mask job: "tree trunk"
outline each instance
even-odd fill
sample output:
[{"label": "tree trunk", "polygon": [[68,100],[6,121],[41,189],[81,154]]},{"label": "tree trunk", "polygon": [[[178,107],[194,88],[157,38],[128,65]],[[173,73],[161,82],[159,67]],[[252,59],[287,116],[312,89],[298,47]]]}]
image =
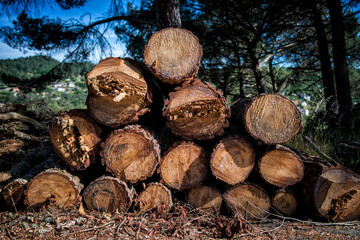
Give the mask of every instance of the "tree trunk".
[{"label": "tree trunk", "polygon": [[102,164],[106,166],[106,170],[112,173],[124,181],[129,181],[133,183],[140,181],[152,176],[160,160],[160,149],[158,144],[150,132],[141,128],[139,125],[127,125],[125,128],[113,131],[107,138],[105,142],[101,153],[102,159]]},{"label": "tree trunk", "polygon": [[159,30],[169,27],[181,28],[182,22],[181,24],[180,4],[180,0],[155,0],[156,11],[156,15],[158,27]]},{"label": "tree trunk", "polygon": [[27,185],[25,192],[25,205],[29,208],[36,208],[50,204],[54,204],[61,208],[72,208],[76,206],[79,202],[81,198],[80,193],[83,187],[78,178],[72,175],[65,170],[57,169],[49,169],[42,172],[33,178]]},{"label": "tree trunk", "polygon": [[269,145],[285,143],[295,137],[302,127],[302,121],[301,114],[295,104],[290,100],[285,97],[278,94],[263,94],[252,99],[240,99],[233,103],[231,107],[232,117],[233,122],[243,126],[248,133],[255,139]]},{"label": "tree trunk", "polygon": [[223,128],[228,127],[228,119],[230,115],[230,109],[226,106],[224,98],[221,93],[207,83],[203,83],[198,80],[190,84],[185,82],[181,87],[175,89],[175,92],[169,93],[169,99],[165,101],[166,110],[163,113],[167,120],[167,127],[171,129],[173,134],[180,136],[188,140],[190,140],[194,138],[200,140],[211,139],[216,135],[222,135],[224,131]]},{"label": "tree trunk", "polygon": [[52,143],[59,156],[61,157],[71,170],[81,170],[85,169],[94,163],[100,146],[101,140],[100,136],[101,130],[93,120],[88,116],[86,111],[82,110],[70,110],[69,113],[61,112],[55,117],[51,123],[49,131]]},{"label": "tree trunk", "polygon": [[91,116],[98,122],[109,127],[117,127],[121,125],[126,125],[138,121],[139,117],[148,111],[152,101],[152,87],[143,70],[140,64],[130,59],[125,59],[110,57],[102,60],[96,65],[92,71],[87,74],[87,79],[88,95],[86,103]]},{"label": "tree trunk", "polygon": [[336,87],[337,96],[339,108],[339,112],[341,124],[345,129],[345,133],[350,133],[351,128],[352,124],[352,116],[351,109],[352,111],[351,89],[350,85],[348,69],[346,57],[346,47],[345,38],[344,21],[342,13],[342,6],[340,0],[327,0],[327,2],[330,14],[330,20],[332,36],[333,55],[335,71]]},{"label": "tree trunk", "polygon": [[268,194],[260,187],[256,185],[248,183],[242,183],[227,191],[223,196],[225,201],[227,205],[232,211],[236,217],[249,220],[258,220],[264,218],[268,215],[270,207],[270,200]]},{"label": "tree trunk", "polygon": [[293,194],[291,192],[283,190],[279,190],[279,191],[275,193],[271,200],[271,204],[274,209],[275,209],[277,213],[281,214],[282,216],[289,217],[294,215],[296,211],[297,207],[297,200]]},{"label": "tree trunk", "polygon": [[162,184],[160,183],[150,183],[140,194],[138,199],[139,201],[139,205],[140,209],[139,212],[140,214],[149,209],[152,209],[157,208],[159,212],[163,211],[164,212],[168,212],[171,208],[173,204],[170,190]]},{"label": "tree trunk", "polygon": [[162,159],[159,167],[159,171],[163,182],[170,188],[182,191],[182,190],[189,189],[200,184],[206,177],[208,170],[208,160],[206,152],[199,146],[191,142],[184,142],[179,143],[175,143],[164,155]]},{"label": "tree trunk", "polygon": [[170,85],[180,85],[182,82],[194,79],[198,72],[201,58],[202,58],[202,48],[197,37],[189,31],[185,29],[173,28],[167,28],[153,34],[146,45],[144,51],[144,63],[154,75],[156,77],[163,82]]},{"label": "tree trunk", "polygon": [[333,169],[327,171],[320,175],[315,185],[314,192],[314,199],[315,205],[317,209],[321,216],[329,220],[334,221],[347,221],[357,219],[360,215],[360,178],[356,177],[349,173],[339,169]]},{"label": "tree trunk", "polygon": [[128,210],[132,203],[134,191],[133,189],[129,189],[125,182],[122,181],[117,178],[108,176],[105,176],[98,178],[92,182],[86,187],[82,196],[86,206],[88,210],[93,211],[106,212],[108,213],[123,212]]},{"label": "tree trunk", "polygon": [[259,163],[259,172],[262,178],[269,183],[275,186],[282,188],[295,184],[302,180],[304,176],[304,166],[300,158],[291,150],[277,145],[276,149],[271,150],[267,152],[260,158]]},{"label": "tree trunk", "polygon": [[251,172],[254,166],[255,162],[255,152],[250,144],[245,140],[239,137],[230,137],[224,139],[217,145],[212,154],[210,164],[212,173],[216,178],[221,180],[231,185],[234,185],[245,181]]},{"label": "tree trunk", "polygon": [[191,189],[188,195],[188,202],[192,204],[196,207],[203,211],[214,214],[219,213],[222,202],[222,197],[221,192],[217,189],[213,187],[203,185],[199,186],[198,186]]}]

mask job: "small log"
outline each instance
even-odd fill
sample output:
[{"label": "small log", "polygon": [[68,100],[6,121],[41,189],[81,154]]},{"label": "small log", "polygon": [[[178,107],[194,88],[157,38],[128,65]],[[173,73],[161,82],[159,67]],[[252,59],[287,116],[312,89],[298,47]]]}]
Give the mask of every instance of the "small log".
[{"label": "small log", "polygon": [[28,182],[28,180],[21,178],[19,178],[12,181],[6,185],[3,189],[1,193],[3,198],[8,206],[13,206],[16,210],[16,205],[17,205],[24,200],[24,193],[25,187]]},{"label": "small log", "polygon": [[125,59],[110,57],[102,60],[96,65],[92,71],[88,73],[87,78],[88,96],[86,102],[89,111],[92,117],[98,122],[104,125],[115,128],[121,125],[126,125],[138,121],[138,117],[149,111],[152,100],[152,89],[149,81],[145,75],[141,65],[133,60],[127,58]]},{"label": "small log", "polygon": [[184,83],[181,87],[175,88],[175,92],[171,92],[168,99],[165,102],[166,108],[163,113],[167,120],[166,126],[171,129],[173,134],[180,136],[188,140],[195,139],[202,140],[207,139],[211,139],[216,135],[222,135],[224,132],[224,128],[228,127],[228,119],[230,116],[230,109],[226,106],[224,98],[221,91],[218,91],[207,83],[203,83],[199,80],[197,80],[191,83]]},{"label": "small log", "polygon": [[145,47],[144,52],[144,62],[145,64],[155,76],[163,82],[170,85],[178,85],[185,81],[192,79],[196,76],[199,69],[200,62],[202,55],[202,48],[197,37],[189,31],[185,29],[173,28],[165,28],[152,35]]},{"label": "small log", "polygon": [[275,209],[277,213],[281,214],[282,216],[289,217],[294,215],[296,211],[297,207],[297,200],[294,195],[291,192],[283,190],[279,190],[279,191],[275,193],[271,200],[271,204],[274,209]]},{"label": "small log", "polygon": [[213,151],[210,162],[212,173],[215,177],[231,185],[234,185],[243,182],[247,179],[253,168],[255,163],[255,153],[251,145],[245,140],[239,137],[229,137],[220,141],[220,142]]},{"label": "small log", "polygon": [[201,185],[191,189],[188,195],[188,202],[192,204],[203,211],[210,213],[214,213],[215,214],[220,212],[220,210],[222,202],[222,196],[221,192],[217,189],[213,187],[202,185]]},{"label": "small log", "polygon": [[350,173],[339,169],[331,169],[321,174],[316,183],[314,189],[314,198],[315,206],[321,216],[329,220],[338,222],[343,221],[347,221],[357,219],[360,215],[360,178],[356,177]]},{"label": "small log", "polygon": [[200,184],[206,177],[208,171],[209,165],[208,167],[209,161],[207,155],[203,148],[191,142],[186,142],[184,141],[179,143],[175,143],[164,155],[160,163],[159,170],[162,181],[169,187],[180,191],[194,187]]},{"label": "small log", "polygon": [[252,220],[256,220],[267,217],[270,207],[270,199],[268,195],[265,190],[258,186],[253,184],[247,183],[242,183],[228,190],[224,195],[224,199],[226,203],[229,208],[234,214],[237,217],[244,219]]},{"label": "small log", "polygon": [[302,180],[304,176],[304,165],[301,160],[299,156],[289,149],[278,145],[276,148],[267,152],[260,158],[259,163],[259,172],[262,178],[269,183],[275,186],[282,188],[295,184]]},{"label": "small log", "polygon": [[101,154],[102,160],[102,164],[106,166],[106,170],[125,181],[129,181],[133,183],[144,180],[149,177],[152,176],[160,160],[160,147],[156,140],[150,132],[142,128],[138,125],[129,125],[122,129],[113,131],[108,137],[103,145],[103,148]]},{"label": "small log", "polygon": [[85,110],[70,110],[69,113],[61,112],[55,117],[51,123],[49,131],[52,143],[56,151],[68,166],[72,170],[83,170],[95,163],[96,156],[99,151],[101,140],[100,136],[101,130],[97,125],[87,114]]},{"label": "small log", "polygon": [[168,212],[171,208],[173,204],[172,199],[171,192],[167,187],[160,183],[150,183],[140,194],[138,199],[139,201],[139,205],[140,209],[139,212],[140,214],[149,209],[160,208],[161,208],[161,211]]},{"label": "small log", "polygon": [[243,125],[247,132],[255,139],[269,145],[285,143],[295,137],[302,127],[302,120],[300,112],[292,101],[285,97],[278,94],[263,94],[252,99],[240,99],[232,104],[231,108],[233,121]]},{"label": "small log", "polygon": [[102,177],[98,178],[92,182],[86,187],[82,196],[86,206],[88,210],[93,211],[106,212],[110,213],[121,212],[127,211],[131,205],[133,197],[134,191],[133,189],[129,189],[125,182],[113,177],[107,176]]},{"label": "small log", "polygon": [[47,169],[34,177],[27,185],[25,192],[25,197],[24,204],[29,208],[36,208],[50,204],[54,204],[61,208],[72,208],[78,204],[81,198],[80,193],[83,187],[84,186],[80,183],[80,179],[64,170],[58,169]]}]

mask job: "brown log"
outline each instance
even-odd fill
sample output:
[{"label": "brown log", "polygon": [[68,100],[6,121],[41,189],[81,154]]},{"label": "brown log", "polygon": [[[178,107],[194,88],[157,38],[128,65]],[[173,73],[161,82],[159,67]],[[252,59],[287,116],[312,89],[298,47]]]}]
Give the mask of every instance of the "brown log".
[{"label": "brown log", "polygon": [[10,154],[15,152],[21,149],[25,146],[24,142],[19,140],[13,139],[5,139],[1,141],[0,142],[0,157],[5,154]]},{"label": "brown log", "polygon": [[142,213],[147,210],[156,208],[161,207],[161,210],[165,212],[169,211],[173,205],[171,192],[167,187],[160,183],[151,183],[147,185],[147,186],[140,194],[138,199],[139,201],[139,206],[140,208],[139,213]]},{"label": "brown log", "polygon": [[303,179],[304,175],[304,165],[298,155],[289,149],[278,145],[276,148],[267,152],[260,158],[259,163],[259,172],[263,179],[269,183],[275,186],[283,188],[287,186],[293,185],[297,183]]},{"label": "brown log", "polygon": [[360,178],[356,177],[350,173],[339,169],[331,169],[321,174],[316,183],[314,190],[314,198],[315,206],[321,216],[329,220],[338,222],[341,221],[347,221],[356,219],[360,217]]},{"label": "brown log", "polygon": [[106,166],[106,170],[118,177],[122,180],[134,183],[138,181],[144,180],[149,177],[152,176],[160,160],[160,146],[150,132],[137,125],[127,125],[125,128],[113,131],[108,137],[103,145],[103,148],[101,153],[102,159],[102,164]]},{"label": "brown log", "polygon": [[107,176],[102,177],[98,178],[92,182],[86,187],[82,196],[86,206],[88,210],[93,211],[106,212],[110,213],[121,212],[127,211],[131,205],[133,197],[134,191],[132,188],[130,189],[125,182],[118,179],[118,178]]},{"label": "brown log", "polygon": [[254,166],[255,162],[255,153],[251,145],[245,140],[239,137],[229,137],[220,141],[220,142],[213,151],[210,162],[212,173],[215,177],[231,185],[234,185],[245,181],[251,172]]},{"label": "brown log", "polygon": [[54,204],[61,208],[72,208],[76,206],[79,202],[81,198],[80,193],[83,187],[84,186],[80,183],[80,179],[64,170],[58,169],[48,169],[35,176],[27,185],[25,192],[25,205],[30,208],[36,208],[50,204]]},{"label": "brown log", "polygon": [[192,79],[196,76],[199,69],[200,62],[202,55],[202,48],[197,37],[189,31],[185,29],[173,28],[166,28],[153,34],[146,45],[144,51],[144,63],[156,77],[165,83],[171,85],[178,85],[185,81]]},{"label": "brown log", "polygon": [[234,122],[236,122],[243,125],[247,132],[254,138],[266,144],[271,145],[284,143],[295,137],[302,127],[302,120],[300,112],[292,101],[285,97],[278,94],[263,94],[252,99],[240,99],[232,104],[231,109]]},{"label": "brown log", "polygon": [[186,142],[184,141],[180,143],[175,143],[164,155],[160,163],[159,170],[162,181],[169,187],[180,191],[194,187],[200,184],[206,177],[208,171],[209,165],[209,160],[206,153],[203,148],[191,142]]},{"label": "brown log", "polygon": [[87,114],[85,110],[70,110],[69,113],[61,112],[55,117],[51,123],[49,131],[52,143],[59,156],[61,157],[71,170],[81,170],[85,169],[95,162],[97,154],[99,151],[101,140],[100,136],[101,130],[97,125]]},{"label": "brown log", "polygon": [[91,116],[98,122],[109,127],[117,127],[121,125],[126,125],[138,121],[138,117],[149,111],[149,107],[152,101],[151,87],[148,80],[144,74],[142,66],[133,60],[127,58],[125,59],[110,57],[102,60],[96,65],[92,71],[88,73],[87,78],[88,95],[86,103]]},{"label": "brown log", "polygon": [[8,206],[13,206],[16,210],[16,205],[17,205],[24,200],[24,193],[25,187],[28,182],[28,180],[21,178],[19,178],[12,181],[6,185],[3,189],[1,193],[3,198]]},{"label": "brown log", "polygon": [[294,215],[296,211],[297,207],[297,200],[294,195],[294,194],[289,191],[281,190],[277,191],[271,200],[271,204],[274,209],[275,209],[277,213],[281,214],[283,216],[289,217]]},{"label": "brown log", "polygon": [[221,206],[222,202],[222,196],[221,192],[217,189],[213,187],[209,186],[201,185],[196,187],[195,187],[190,190],[188,196],[188,202],[192,204],[203,211],[210,213],[219,213],[220,211]]},{"label": "brown log", "polygon": [[230,109],[226,106],[224,98],[221,91],[218,91],[207,83],[203,83],[198,79],[192,83],[185,83],[180,87],[176,88],[175,91],[169,94],[169,98],[165,103],[166,108],[163,113],[167,120],[167,127],[171,129],[173,134],[180,136],[188,140],[190,140],[194,138],[200,140],[211,139],[216,135],[222,135],[225,127],[228,127],[228,119],[230,116]]},{"label": "brown log", "polygon": [[254,184],[248,183],[242,183],[228,190],[224,195],[224,200],[229,208],[234,214],[237,217],[250,220],[256,220],[267,217],[270,207],[270,199],[266,191],[259,186]]}]

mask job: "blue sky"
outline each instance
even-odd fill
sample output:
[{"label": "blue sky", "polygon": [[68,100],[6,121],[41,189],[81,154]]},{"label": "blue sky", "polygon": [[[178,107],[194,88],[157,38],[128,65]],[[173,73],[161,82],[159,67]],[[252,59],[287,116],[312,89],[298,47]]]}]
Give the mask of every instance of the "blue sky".
[{"label": "blue sky", "polygon": [[[83,7],[64,11],[60,7],[56,6],[49,8],[45,8],[40,12],[39,16],[46,15],[50,17],[58,17],[64,20],[73,18],[78,19],[83,15],[87,13],[91,13],[91,20],[93,21],[103,16],[109,8],[111,1],[107,0],[88,0]],[[0,59],[9,59],[40,54],[41,53],[39,52],[29,51],[25,54],[17,49],[13,49],[8,46],[4,43],[0,41]],[[119,43],[116,43],[116,36],[112,32],[108,32],[107,36],[108,40],[112,43],[113,56],[122,56],[126,48]],[[12,25],[10,21],[15,20],[16,16],[9,17],[5,15],[0,17],[0,26],[5,26]],[[60,61],[64,58],[64,53],[58,53],[56,54],[51,54],[51,58],[52,57]],[[100,56],[89,60],[94,62],[98,62],[100,60]],[[41,54],[46,54],[46,52],[42,52]],[[89,18],[84,20],[87,22]]]}]

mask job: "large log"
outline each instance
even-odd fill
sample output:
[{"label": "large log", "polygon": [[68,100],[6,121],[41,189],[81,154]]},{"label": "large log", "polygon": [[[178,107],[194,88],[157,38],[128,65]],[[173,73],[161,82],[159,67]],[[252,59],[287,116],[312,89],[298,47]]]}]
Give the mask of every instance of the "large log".
[{"label": "large log", "polygon": [[203,211],[210,213],[219,213],[220,211],[221,206],[222,202],[222,195],[220,191],[214,187],[204,185],[200,185],[200,186],[195,187],[190,190],[187,199],[188,197],[188,202],[192,204]]},{"label": "large log", "polygon": [[171,129],[173,134],[180,136],[188,140],[190,140],[194,138],[200,140],[211,139],[216,135],[222,135],[225,127],[228,127],[228,119],[230,116],[230,109],[226,106],[224,98],[221,91],[218,91],[207,83],[203,83],[198,79],[191,83],[185,83],[180,87],[176,88],[175,91],[169,94],[169,98],[165,102],[166,108],[163,113],[167,120],[167,127]]},{"label": "large log", "polygon": [[202,54],[202,48],[197,37],[187,30],[176,28],[167,28],[153,34],[146,45],[144,51],[144,63],[156,77],[165,83],[171,85],[178,85],[185,81],[192,79],[195,77],[198,71]]},{"label": "large log", "polygon": [[86,206],[88,210],[93,211],[106,212],[110,213],[121,212],[127,211],[131,205],[134,193],[134,191],[132,188],[128,188],[127,184],[117,178],[108,176],[105,176],[98,178],[92,182],[86,187],[82,196]]},{"label": "large log", "polygon": [[146,76],[140,64],[128,58],[124,59],[111,57],[102,60],[96,65],[92,71],[87,74],[87,78],[88,96],[86,102],[89,111],[91,115],[97,122],[110,127],[117,127],[121,125],[126,125],[138,121],[139,117],[148,111],[152,101],[152,89],[149,80]]},{"label": "large log", "polygon": [[139,206],[140,208],[139,213],[142,213],[147,210],[157,208],[161,208],[157,210],[160,210],[166,212],[170,210],[172,206],[173,205],[171,192],[167,187],[160,183],[150,183],[139,195]]},{"label": "large log", "polygon": [[81,198],[80,193],[83,187],[79,180],[76,176],[72,175],[66,171],[61,169],[48,169],[35,176],[27,185],[25,192],[25,197],[24,204],[29,208],[36,208],[50,204],[54,204],[61,208],[72,208],[76,206],[79,202]]},{"label": "large log", "polygon": [[278,94],[263,94],[252,99],[240,99],[232,104],[231,108],[233,121],[243,126],[250,135],[255,139],[269,145],[285,143],[295,137],[302,127],[302,120],[300,112],[292,101],[285,97]]},{"label": "large log", "polygon": [[97,125],[87,114],[85,110],[70,110],[69,113],[61,112],[55,117],[51,123],[49,131],[52,143],[56,151],[68,166],[72,170],[83,170],[95,163],[96,157],[100,149],[101,137],[100,139],[101,130]]},{"label": "large log", "polygon": [[251,172],[254,166],[255,162],[255,152],[250,144],[246,140],[239,137],[229,137],[220,141],[220,142],[213,151],[210,162],[212,173],[215,177],[231,185],[234,185],[245,181]]},{"label": "large log", "polygon": [[227,205],[234,214],[237,217],[250,220],[258,220],[267,217],[270,207],[270,199],[266,191],[257,185],[252,184],[248,183],[242,183],[228,190],[224,195],[224,199]]},{"label": "large log", "polygon": [[278,187],[284,188],[284,187],[295,184],[302,180],[304,175],[304,166],[301,160],[298,155],[289,149],[281,146],[276,146],[276,148],[268,151],[260,158],[259,163],[259,172],[263,179],[269,183]]},{"label": "large log", "polygon": [[321,216],[332,221],[345,221],[357,219],[360,215],[360,178],[356,177],[350,173],[340,169],[331,169],[321,174],[316,183],[314,189],[314,198],[315,206]]},{"label": "large log", "polygon": [[206,153],[202,147],[191,142],[186,142],[184,141],[180,143],[175,143],[164,155],[160,163],[159,170],[162,181],[169,187],[180,191],[191,188],[200,184],[206,177],[208,171],[208,167],[209,161]]},{"label": "large log", "polygon": [[144,180],[149,177],[152,176],[160,160],[160,147],[156,140],[150,132],[137,125],[129,125],[124,128],[113,131],[107,138],[104,144],[101,152],[102,164],[106,166],[106,170],[118,177],[122,180],[134,183],[138,181]]}]

